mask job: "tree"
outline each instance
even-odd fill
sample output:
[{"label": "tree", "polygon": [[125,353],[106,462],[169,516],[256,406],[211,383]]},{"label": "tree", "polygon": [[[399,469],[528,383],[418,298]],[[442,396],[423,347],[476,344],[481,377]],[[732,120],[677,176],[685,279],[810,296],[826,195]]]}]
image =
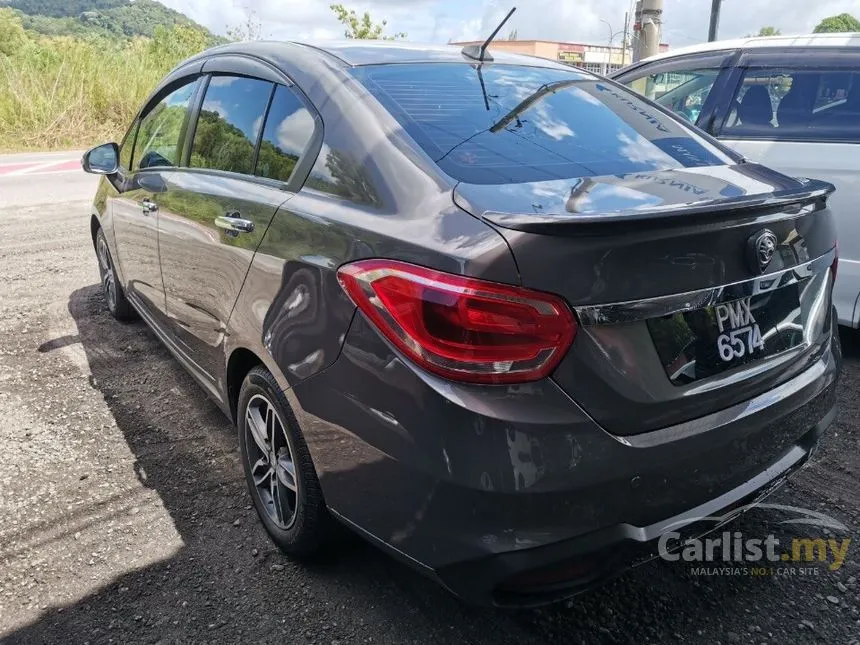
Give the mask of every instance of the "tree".
[{"label": "tree", "polygon": [[205,31],[205,29],[184,15],[167,7],[156,0],[0,0],[0,7],[9,7],[19,13],[24,29],[48,36],[64,36],[84,37],[92,35],[112,39],[131,39],[137,36],[153,37],[157,26],[169,28],[175,25],[190,26]]},{"label": "tree", "polygon": [[513,29],[509,34],[507,40],[512,41],[516,41],[518,38],[518,33],[516,29]]},{"label": "tree", "polygon": [[757,35],[760,37],[773,36],[781,35],[781,30],[772,26],[765,26],[760,29]]},{"label": "tree", "polygon": [[253,41],[262,39],[262,25],[257,16],[256,12],[248,7],[245,8],[246,16],[243,22],[235,26],[227,28],[227,38],[232,41],[237,42],[242,42]]},{"label": "tree", "polygon": [[24,47],[28,40],[20,19],[18,15],[12,9],[0,7],[0,55],[5,55],[10,56]]},{"label": "tree", "polygon": [[407,37],[406,33],[398,32],[391,36],[387,36],[381,35],[387,23],[386,19],[379,23],[374,23],[369,12],[365,12],[361,18],[356,14],[355,10],[348,10],[341,4],[333,4],[329,7],[335,14],[340,22],[346,27],[345,34],[346,38],[351,39],[370,39],[393,40]]},{"label": "tree", "polygon": [[208,48],[213,44],[211,34],[198,28],[184,25],[174,25],[171,29],[160,25],[155,28],[154,36],[147,44],[149,51],[155,59],[165,61],[168,69],[178,62]]},{"label": "tree", "polygon": [[831,33],[854,32],[860,32],[860,20],[847,13],[843,13],[838,15],[829,17],[822,20],[814,29],[814,33]]}]

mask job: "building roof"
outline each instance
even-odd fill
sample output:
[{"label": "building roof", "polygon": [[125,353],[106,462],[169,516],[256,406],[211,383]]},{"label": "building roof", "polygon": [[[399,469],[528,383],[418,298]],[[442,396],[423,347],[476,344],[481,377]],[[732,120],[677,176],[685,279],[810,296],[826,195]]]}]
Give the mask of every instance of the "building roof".
[{"label": "building roof", "polygon": [[826,33],[822,34],[790,35],[783,35],[764,37],[755,37],[709,42],[676,49],[650,57],[646,60],[650,62],[688,54],[725,50],[794,46],[801,47],[860,47],[860,33]]}]

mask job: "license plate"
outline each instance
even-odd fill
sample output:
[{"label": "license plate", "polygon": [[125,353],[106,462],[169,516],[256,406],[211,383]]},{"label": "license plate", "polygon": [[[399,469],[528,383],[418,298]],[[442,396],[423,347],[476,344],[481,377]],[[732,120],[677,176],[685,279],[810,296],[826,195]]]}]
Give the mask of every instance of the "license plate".
[{"label": "license plate", "polygon": [[711,306],[649,320],[648,327],[659,357],[671,382],[676,385],[683,385],[778,353],[800,345],[803,341],[803,316],[799,303],[798,284],[793,284],[768,292],[745,297]]},{"label": "license plate", "polygon": [[764,352],[765,347],[760,328],[751,309],[751,296],[736,301],[717,305],[713,308],[720,334],[717,338],[716,345],[719,356],[722,361],[727,362],[747,356],[751,356],[757,352]]}]

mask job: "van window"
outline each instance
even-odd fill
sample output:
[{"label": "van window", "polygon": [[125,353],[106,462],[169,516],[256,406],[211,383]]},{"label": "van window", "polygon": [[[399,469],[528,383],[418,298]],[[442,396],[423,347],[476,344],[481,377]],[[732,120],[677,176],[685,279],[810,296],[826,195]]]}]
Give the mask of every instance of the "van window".
[{"label": "van window", "polygon": [[860,142],[860,72],[784,69],[747,69],[744,73],[742,82],[720,134],[728,138],[819,141],[843,141]]},{"label": "van window", "polygon": [[213,76],[208,85],[196,126],[189,165],[198,168],[208,168],[253,175],[254,157],[257,141],[273,86],[271,82],[251,78],[227,76]]},{"label": "van window", "polygon": [[667,71],[659,72],[644,76],[625,83],[628,87],[649,99],[653,100],[692,123],[696,122],[704,104],[719,74],[720,69],[693,69],[689,70]]},{"label": "van window", "polygon": [[460,181],[489,184],[550,180],[732,163],[732,157],[680,122],[621,86],[572,69],[495,64],[476,68],[467,64],[424,64],[373,65],[357,67],[351,70],[404,129],[447,174]]}]

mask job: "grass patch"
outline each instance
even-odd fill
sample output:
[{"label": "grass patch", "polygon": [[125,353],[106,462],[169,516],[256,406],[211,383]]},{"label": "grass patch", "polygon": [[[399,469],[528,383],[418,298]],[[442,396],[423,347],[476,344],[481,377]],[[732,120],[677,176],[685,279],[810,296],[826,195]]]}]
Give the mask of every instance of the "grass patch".
[{"label": "grass patch", "polygon": [[183,59],[210,46],[211,36],[192,27],[181,25],[157,29],[154,37],[119,40],[103,38],[45,37],[25,31],[14,15],[0,10],[0,151],[12,151],[84,148],[102,142],[120,139],[144,100],[167,72]]}]

